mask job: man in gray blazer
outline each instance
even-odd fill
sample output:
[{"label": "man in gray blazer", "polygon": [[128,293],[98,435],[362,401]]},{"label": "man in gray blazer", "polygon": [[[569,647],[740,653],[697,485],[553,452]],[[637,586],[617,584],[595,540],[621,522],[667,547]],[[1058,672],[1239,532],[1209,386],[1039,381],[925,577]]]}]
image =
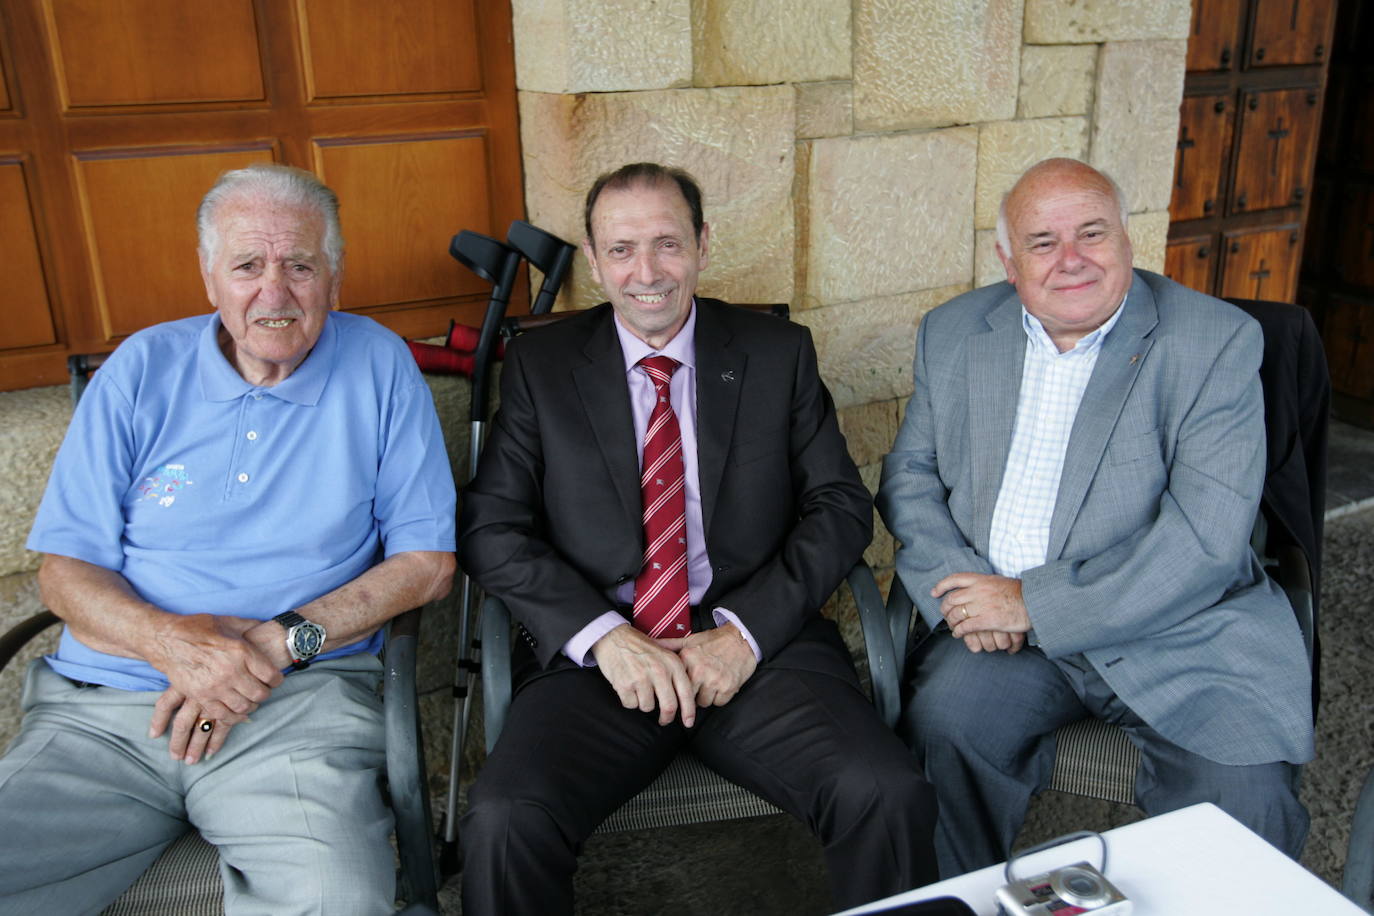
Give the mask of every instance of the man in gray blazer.
[{"label": "man in gray blazer", "polygon": [[940,808],[936,839],[942,876],[957,874],[1005,859],[1032,797],[1050,778],[1056,728],[1090,714],[1123,727],[1143,752],[1136,797],[1148,815],[1211,800],[1294,857],[1302,850],[1309,819],[1296,794],[1296,765],[1313,757],[1309,668],[1294,613],[1248,547],[1265,469],[1260,327],[1236,308],[1133,266],[1123,197],[1110,179],[1080,162],[1057,158],[1029,168],[1005,199],[998,222],[998,251],[1009,280],[962,295],[927,315],[917,333],[914,391],[893,451],[885,460],[877,507],[898,541],[897,572],[932,633],[913,648],[903,731],[937,790]]}]

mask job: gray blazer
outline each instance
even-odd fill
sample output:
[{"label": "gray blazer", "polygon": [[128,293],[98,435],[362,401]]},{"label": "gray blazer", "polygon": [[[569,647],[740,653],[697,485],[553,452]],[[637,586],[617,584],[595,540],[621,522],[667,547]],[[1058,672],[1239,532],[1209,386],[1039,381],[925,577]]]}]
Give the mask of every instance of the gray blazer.
[{"label": "gray blazer", "polygon": [[[1248,544],[1265,470],[1260,327],[1237,308],[1138,269],[1120,319],[1104,342],[1072,428],[1052,522],[1046,564],[1023,572],[1023,593],[1039,647],[1052,658],[1081,652],[1122,699],[1151,726],[1182,747],[1220,763],[1304,762],[1313,756],[1309,669],[1296,620],[1280,590],[1265,576]],[[942,620],[930,588],[948,573],[992,571],[987,561],[991,522],[1013,431],[1026,342],[1017,292],[1005,281],[961,295],[925,316],[917,336],[912,397],[892,453],[885,458],[877,507],[901,546],[895,563],[901,580],[932,628]]]}]

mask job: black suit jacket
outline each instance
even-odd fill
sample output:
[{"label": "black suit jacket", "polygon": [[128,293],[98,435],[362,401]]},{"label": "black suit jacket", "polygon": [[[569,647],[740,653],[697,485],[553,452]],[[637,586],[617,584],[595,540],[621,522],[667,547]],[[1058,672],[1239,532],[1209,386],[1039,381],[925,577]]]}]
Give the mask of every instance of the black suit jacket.
[{"label": "black suit jacket", "polygon": [[[698,297],[696,324],[698,459],[705,540],[714,578],[693,619],[694,629],[711,627],[710,608],[724,606],[739,616],[760,646],[765,662],[833,671],[838,634],[817,612],[872,538],[871,500],[846,449],[829,394],[820,380],[809,330],[799,325]],[[485,590],[502,598],[524,628],[541,667],[559,664],[562,644],[613,605],[612,592],[640,571],[643,549],[639,471],[624,361],[609,304],[522,336],[508,347],[501,379],[501,402],[475,476],[464,492],[459,527],[459,558],[464,568]]]}]

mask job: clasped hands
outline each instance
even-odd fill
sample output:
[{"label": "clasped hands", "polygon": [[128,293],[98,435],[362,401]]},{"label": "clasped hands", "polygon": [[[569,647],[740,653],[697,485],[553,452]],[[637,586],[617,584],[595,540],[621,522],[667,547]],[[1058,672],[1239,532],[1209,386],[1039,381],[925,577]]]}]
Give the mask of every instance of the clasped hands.
[{"label": "clasped hands", "polygon": [[[169,615],[154,635],[147,660],[167,677],[170,685],[155,702],[148,737],[157,738],[169,729],[169,754],[190,765],[219,751],[233,726],[245,721],[283,680],[281,669],[290,664],[279,623],[237,617],[201,614],[197,615]],[[206,720],[212,724],[208,732],[197,725]]]},{"label": "clasped hands", "polygon": [[947,575],[931,589],[931,597],[941,598],[940,611],[954,637],[963,639],[968,649],[973,652],[1003,650],[1013,654],[1021,649],[1031,622],[1023,600],[1021,580],[997,575],[967,572]]},{"label": "clasped hands", "polygon": [[625,708],[651,712],[657,707],[659,725],[667,725],[678,717],[686,727],[693,727],[697,707],[722,706],[729,702],[752,674],[757,664],[753,651],[738,628],[732,623],[679,638],[652,638],[627,623],[614,628],[594,644],[591,651],[602,674],[615,690]]}]

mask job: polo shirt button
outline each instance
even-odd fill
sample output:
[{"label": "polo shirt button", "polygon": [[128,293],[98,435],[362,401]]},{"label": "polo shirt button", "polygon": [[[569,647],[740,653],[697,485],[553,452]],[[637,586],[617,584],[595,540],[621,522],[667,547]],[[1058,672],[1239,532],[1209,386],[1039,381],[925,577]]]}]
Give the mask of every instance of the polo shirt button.
[{"label": "polo shirt button", "polygon": [[249,475],[246,473],[239,473],[237,476],[237,480],[241,483],[247,483],[249,480]]},{"label": "polo shirt button", "polygon": [[254,441],[258,438],[258,434],[254,431],[248,431],[246,434],[246,438],[250,441]]}]

